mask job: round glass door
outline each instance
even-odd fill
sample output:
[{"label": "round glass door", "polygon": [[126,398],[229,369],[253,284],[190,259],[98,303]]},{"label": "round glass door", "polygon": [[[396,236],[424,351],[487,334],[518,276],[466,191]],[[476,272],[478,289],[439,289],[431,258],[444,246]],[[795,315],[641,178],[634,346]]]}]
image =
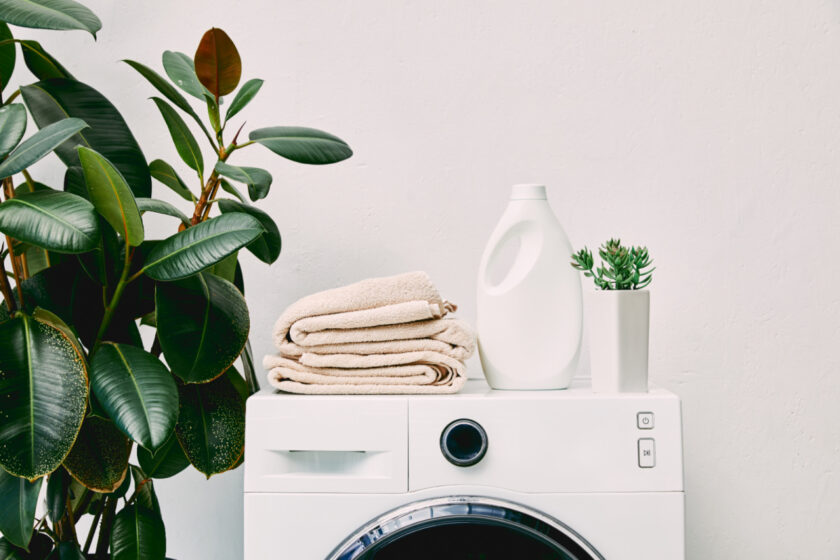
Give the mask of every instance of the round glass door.
[{"label": "round glass door", "polygon": [[565,525],[539,512],[518,504],[491,498],[460,496],[434,499],[408,505],[388,513],[365,526],[338,547],[326,560],[507,560],[516,559],[541,560],[604,560],[583,538]]}]

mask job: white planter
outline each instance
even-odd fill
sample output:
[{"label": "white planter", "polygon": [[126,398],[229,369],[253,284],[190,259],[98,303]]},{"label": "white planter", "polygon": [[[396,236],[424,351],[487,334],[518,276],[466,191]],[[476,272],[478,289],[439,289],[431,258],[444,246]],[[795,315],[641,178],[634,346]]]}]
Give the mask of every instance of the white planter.
[{"label": "white planter", "polygon": [[595,393],[648,392],[648,360],[650,293],[646,290],[618,290],[614,291],[594,291],[587,294],[587,317],[589,338],[592,388]]}]

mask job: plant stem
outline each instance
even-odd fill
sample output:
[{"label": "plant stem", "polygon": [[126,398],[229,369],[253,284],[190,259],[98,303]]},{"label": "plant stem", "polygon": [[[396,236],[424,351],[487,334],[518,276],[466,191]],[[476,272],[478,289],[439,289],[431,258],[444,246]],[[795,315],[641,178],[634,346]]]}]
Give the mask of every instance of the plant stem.
[{"label": "plant stem", "polygon": [[102,509],[100,509],[95,515],[88,533],[84,546],[83,551],[86,556],[92,544],[94,536],[102,514]]},{"label": "plant stem", "polygon": [[117,500],[112,497],[106,497],[103,509],[103,513],[100,525],[95,557],[99,559],[106,560],[108,557],[108,550],[110,542],[110,531],[114,516],[117,504]]},{"label": "plant stem", "polygon": [[27,169],[23,169],[22,173],[25,179],[30,192],[34,192],[35,190],[35,183],[33,179]]},{"label": "plant stem", "polygon": [[119,303],[125,288],[130,278],[128,278],[133,252],[132,248],[126,243],[124,264],[122,272],[114,293],[105,309],[105,313],[94,343],[91,350],[91,356],[95,353],[102,341],[113,318],[114,313]]},{"label": "plant stem", "polygon": [[[0,274],[0,290],[2,290],[2,294],[6,302],[7,308],[10,314],[13,315],[17,310],[17,304],[13,294],[11,286],[9,282],[7,274]],[[5,268],[5,255],[0,263],[0,269]]]},{"label": "plant stem", "polygon": [[18,89],[10,95],[3,105],[7,105],[9,104],[17,98],[20,94],[20,90]]}]

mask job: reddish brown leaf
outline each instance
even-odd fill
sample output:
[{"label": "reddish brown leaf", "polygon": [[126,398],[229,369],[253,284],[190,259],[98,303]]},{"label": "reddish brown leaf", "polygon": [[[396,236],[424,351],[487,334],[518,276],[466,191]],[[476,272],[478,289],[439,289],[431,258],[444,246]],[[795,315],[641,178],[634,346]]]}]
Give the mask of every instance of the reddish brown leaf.
[{"label": "reddish brown leaf", "polygon": [[212,28],[203,35],[194,58],[196,74],[200,82],[212,93],[217,97],[229,94],[237,87],[241,76],[241,61],[238,51],[230,38],[222,29]]}]

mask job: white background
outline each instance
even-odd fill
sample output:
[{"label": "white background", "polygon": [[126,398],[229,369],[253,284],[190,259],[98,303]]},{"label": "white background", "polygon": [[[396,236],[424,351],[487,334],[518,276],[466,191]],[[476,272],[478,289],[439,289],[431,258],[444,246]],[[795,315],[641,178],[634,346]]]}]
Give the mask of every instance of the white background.
[{"label": "white background", "polygon": [[[836,2],[743,1],[674,2],[464,1],[416,2],[389,0],[355,2],[162,0],[125,1],[87,0],[105,23],[96,43],[83,32],[43,33],[15,30],[18,36],[36,37],[80,79],[100,89],[125,115],[148,157],[178,162],[161,118],[151,100],[153,89],[119,59],[133,58],[161,70],[160,55],[166,48],[192,54],[205,28],[222,26],[237,44],[244,60],[244,78],[265,78],[264,90],[236,121],[247,120],[246,129],[279,124],[309,125],[333,132],[351,143],[356,156],[335,167],[301,167],[256,146],[235,156],[230,162],[268,168],[276,181],[264,204],[283,232],[284,253],[270,269],[248,255],[243,258],[256,355],[270,351],[270,326],[284,307],[304,294],[371,276],[424,268],[469,321],[475,318],[475,275],[483,246],[506,203],[511,183],[545,182],[555,210],[575,246],[596,245],[610,236],[649,246],[658,267],[652,287],[651,379],[684,399],[688,558],[696,560],[811,558],[829,560],[840,557],[840,374],[840,298],[837,286],[840,275],[840,5]],[[238,559],[242,545],[241,470],[205,481],[193,472],[159,484],[172,557]],[[37,179],[59,178],[61,166],[54,157],[39,166]],[[175,224],[161,219],[151,227],[160,237],[172,233]]]}]

